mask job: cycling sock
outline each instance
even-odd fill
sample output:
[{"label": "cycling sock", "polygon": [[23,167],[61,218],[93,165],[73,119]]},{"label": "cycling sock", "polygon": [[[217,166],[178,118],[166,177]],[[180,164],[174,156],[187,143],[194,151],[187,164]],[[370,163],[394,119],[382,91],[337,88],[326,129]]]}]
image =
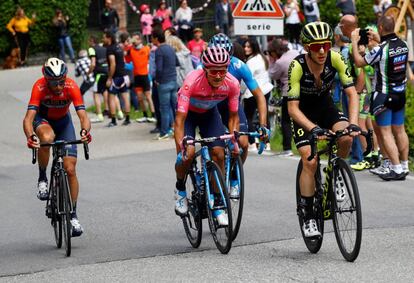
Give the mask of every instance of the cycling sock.
[{"label": "cycling sock", "polygon": [[403,171],[402,165],[400,164],[395,165],[391,164],[390,167],[390,169],[397,173],[397,174],[401,174]]},{"label": "cycling sock", "polygon": [[126,121],[130,121],[130,117],[129,114],[126,114],[126,118],[125,119]]},{"label": "cycling sock", "polygon": [[176,185],[176,189],[179,191],[185,191],[185,185],[184,180],[180,179],[177,178]]},{"label": "cycling sock", "polygon": [[401,163],[403,170],[408,170],[409,166],[408,165],[408,160],[404,161],[401,161]]},{"label": "cycling sock", "polygon": [[71,214],[71,218],[77,218],[76,207],[77,207],[77,203],[75,201],[73,204],[73,212]]},{"label": "cycling sock", "polygon": [[114,124],[116,124],[116,118],[113,116],[112,115],[111,122]]},{"label": "cycling sock", "polygon": [[148,118],[148,115],[146,111],[143,111],[143,116],[146,118]]},{"label": "cycling sock", "polygon": [[154,119],[155,117],[155,113],[153,112],[151,112],[151,115]]},{"label": "cycling sock", "polygon": [[46,168],[42,168],[39,164],[39,175],[38,182],[43,181],[47,182],[48,180],[47,181],[46,169],[48,168],[44,167]]},{"label": "cycling sock", "polygon": [[304,207],[304,217],[305,221],[313,218],[313,210],[314,196],[309,197],[305,197],[301,196],[301,203]]}]

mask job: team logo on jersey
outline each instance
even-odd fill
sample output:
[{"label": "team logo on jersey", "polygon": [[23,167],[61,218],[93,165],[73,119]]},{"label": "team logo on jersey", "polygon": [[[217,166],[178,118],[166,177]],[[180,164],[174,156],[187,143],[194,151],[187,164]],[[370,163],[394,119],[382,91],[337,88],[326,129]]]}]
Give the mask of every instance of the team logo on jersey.
[{"label": "team logo on jersey", "polygon": [[189,100],[190,99],[186,96],[182,95],[180,95],[179,99],[184,102],[188,102]]},{"label": "team logo on jersey", "polygon": [[233,63],[234,68],[239,69],[241,68],[241,61],[238,61]]},{"label": "team logo on jersey", "polygon": [[187,85],[185,85],[184,88],[184,90],[189,90],[189,86]]},{"label": "team logo on jersey", "polygon": [[406,53],[405,55],[402,55],[394,58],[393,61],[394,64],[403,63],[405,63],[407,57]]},{"label": "team logo on jersey", "polygon": [[228,87],[225,85],[223,85],[219,87],[218,90],[223,91],[228,91]]},{"label": "team logo on jersey", "polygon": [[408,53],[408,48],[406,47],[398,47],[396,48],[391,48],[389,51],[389,56],[392,57],[405,53]]}]

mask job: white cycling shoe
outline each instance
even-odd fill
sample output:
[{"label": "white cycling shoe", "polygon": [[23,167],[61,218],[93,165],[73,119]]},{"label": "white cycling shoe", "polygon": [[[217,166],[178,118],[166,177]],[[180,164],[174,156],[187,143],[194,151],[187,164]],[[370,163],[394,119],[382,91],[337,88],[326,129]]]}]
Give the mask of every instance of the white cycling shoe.
[{"label": "white cycling shoe", "polygon": [[83,234],[83,229],[77,217],[75,215],[70,221],[70,222],[72,226],[72,237],[77,237]]},{"label": "white cycling shoe", "polygon": [[37,198],[42,201],[46,201],[47,200],[49,195],[48,190],[48,183],[45,181],[40,181],[38,184],[38,189]]},{"label": "white cycling shoe", "polygon": [[318,229],[316,221],[314,219],[310,219],[304,223],[302,228],[304,233],[305,237],[312,237],[321,236],[321,234]]},{"label": "white cycling shoe", "polygon": [[343,202],[346,198],[346,190],[344,181],[342,176],[338,176],[335,183],[335,188],[336,198],[337,202]]},{"label": "white cycling shoe", "polygon": [[176,201],[175,206],[175,213],[179,216],[185,216],[188,212],[188,202],[185,191],[180,191],[176,190],[175,193],[175,197]]},{"label": "white cycling shoe", "polygon": [[238,181],[236,180],[231,180],[230,183],[230,198],[236,200],[239,198],[240,194]]},{"label": "white cycling shoe", "polygon": [[214,214],[213,214],[216,219],[219,226],[228,226],[229,224],[228,217],[227,213],[223,210],[218,210],[214,211]]}]

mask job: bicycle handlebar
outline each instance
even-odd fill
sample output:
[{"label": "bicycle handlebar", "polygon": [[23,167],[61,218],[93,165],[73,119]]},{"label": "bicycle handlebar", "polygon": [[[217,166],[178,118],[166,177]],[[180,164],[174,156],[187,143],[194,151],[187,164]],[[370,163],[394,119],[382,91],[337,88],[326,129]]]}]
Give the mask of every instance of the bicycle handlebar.
[{"label": "bicycle handlebar", "polygon": [[[363,131],[361,131],[360,135],[364,136],[366,140],[367,144],[367,148],[363,154],[364,156],[368,155],[371,151],[372,150],[373,138],[373,134],[372,130],[368,130],[367,132]],[[309,157],[307,158],[309,162],[310,161],[314,158],[317,152],[317,142],[318,140],[316,135],[311,134],[309,139],[311,148],[311,153]],[[348,135],[352,132],[345,132],[344,130],[338,131],[337,131],[333,134],[331,133],[327,130],[325,130],[325,136],[326,134],[328,140],[337,139],[343,136]]]},{"label": "bicycle handlebar", "polygon": [[[89,158],[89,150],[88,143],[81,140],[67,141],[58,140],[51,143],[42,143],[41,142],[40,147],[46,147],[50,146],[54,147],[61,146],[79,144],[83,144],[84,152],[85,159],[88,160]],[[37,156],[36,152],[37,150],[36,148],[32,148],[32,164],[35,164],[37,160]]]}]

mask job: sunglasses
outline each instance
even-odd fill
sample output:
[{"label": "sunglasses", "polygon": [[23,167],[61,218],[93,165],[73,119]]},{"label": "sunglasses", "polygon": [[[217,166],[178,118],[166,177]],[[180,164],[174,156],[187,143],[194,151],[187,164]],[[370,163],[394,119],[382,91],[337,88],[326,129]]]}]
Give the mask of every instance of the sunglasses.
[{"label": "sunglasses", "polygon": [[330,50],[332,46],[332,43],[329,41],[324,42],[312,43],[307,46],[309,46],[309,50],[315,52],[320,52],[321,48],[322,49],[326,52]]},{"label": "sunglasses", "polygon": [[210,69],[209,69],[207,72],[208,72],[208,75],[213,77],[220,76],[225,76],[227,72],[227,70]]},{"label": "sunglasses", "polygon": [[63,86],[65,85],[65,80],[49,80],[48,83],[48,85],[52,87]]}]

